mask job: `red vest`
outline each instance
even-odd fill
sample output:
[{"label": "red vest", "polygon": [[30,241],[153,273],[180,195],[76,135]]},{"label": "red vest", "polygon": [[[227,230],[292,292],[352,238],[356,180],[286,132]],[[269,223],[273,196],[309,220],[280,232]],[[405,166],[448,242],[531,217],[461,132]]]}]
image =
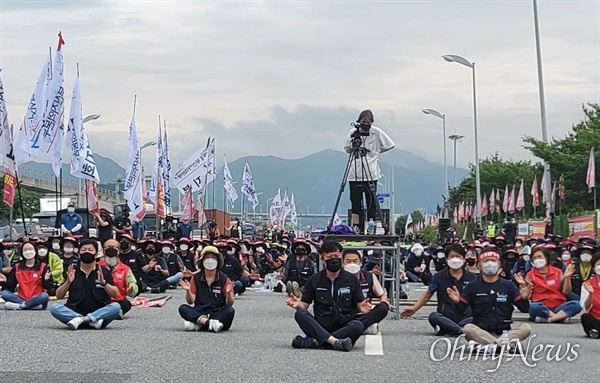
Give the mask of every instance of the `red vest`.
[{"label": "red vest", "polygon": [[118,262],[120,263],[112,270],[112,275],[115,286],[119,289],[119,296],[115,298],[111,298],[112,301],[117,301],[126,299],[127,295],[127,286],[126,277],[130,270],[130,268],[122,262]]},{"label": "red vest", "polygon": [[20,263],[18,263],[14,266],[16,270],[15,276],[18,283],[18,296],[24,300],[28,300],[43,293],[45,290],[42,285],[43,274],[46,264],[44,263],[40,263],[40,269],[20,269]]},{"label": "red vest", "polygon": [[594,288],[594,292],[590,309],[588,312],[590,314],[595,318],[600,320],[600,284],[597,278],[593,277],[586,281]]},{"label": "red vest", "polygon": [[534,302],[539,302],[551,310],[566,302],[566,298],[562,292],[560,284],[561,270],[555,267],[549,266],[546,278],[536,269],[533,269],[527,274],[533,285],[533,290],[530,301]]}]

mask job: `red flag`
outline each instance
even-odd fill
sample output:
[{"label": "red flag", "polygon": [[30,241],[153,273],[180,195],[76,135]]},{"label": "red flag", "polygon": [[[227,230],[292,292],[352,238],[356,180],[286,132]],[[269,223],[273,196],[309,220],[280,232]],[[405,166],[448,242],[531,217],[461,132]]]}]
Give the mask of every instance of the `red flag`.
[{"label": "red flag", "polygon": [[194,206],[192,194],[192,188],[188,187],[185,194],[182,202],[184,207],[181,218],[184,223],[186,223],[193,219],[194,213]]},{"label": "red flag", "polygon": [[564,175],[561,175],[559,179],[559,193],[560,199],[564,201],[566,197],[566,191],[564,181]]},{"label": "red flag", "polygon": [[509,208],[509,198],[508,183],[505,188],[504,196],[503,198],[502,209],[505,213],[508,212]]},{"label": "red flag", "polygon": [[516,205],[515,206],[516,210],[520,211],[524,208],[525,204],[524,189],[524,182],[522,179],[521,183],[518,196],[516,201]]},{"label": "red flag", "polygon": [[202,193],[199,193],[198,196],[197,206],[198,222],[198,226],[200,227],[207,222],[207,219],[204,211],[204,207],[202,201]]},{"label": "red flag", "polygon": [[532,203],[533,207],[538,207],[540,204],[539,195],[539,191],[537,181],[537,174],[534,178],[531,191],[531,195],[533,199],[532,198]]},{"label": "red flag", "polygon": [[547,203],[546,187],[547,183],[552,181],[546,180],[546,172],[544,171],[540,187],[542,194],[542,203],[545,204]]},{"label": "red flag", "polygon": [[459,208],[457,207],[455,207],[453,215],[454,221],[454,223],[458,223],[458,212]]},{"label": "red flag", "polygon": [[91,214],[100,212],[100,208],[98,202],[98,192],[97,185],[95,182],[85,178],[85,190],[87,201],[88,209]]},{"label": "red flag", "polygon": [[508,198],[508,212],[511,214],[515,212],[515,187],[513,184],[513,187]]},{"label": "red flag", "polygon": [[164,194],[162,182],[157,182],[156,187],[156,213],[159,217],[164,218],[166,217],[166,211],[164,201]]},{"label": "red flag", "polygon": [[588,192],[591,192],[591,189],[595,187],[595,158],[594,149],[592,146],[590,153],[588,164],[587,174],[586,179],[586,183],[588,187]]},{"label": "red flag", "polygon": [[462,221],[464,219],[465,215],[465,209],[464,202],[461,202],[459,209],[458,218]]},{"label": "red flag", "polygon": [[488,213],[488,207],[487,194],[484,194],[483,201],[482,199],[481,215],[482,217],[486,217]]}]

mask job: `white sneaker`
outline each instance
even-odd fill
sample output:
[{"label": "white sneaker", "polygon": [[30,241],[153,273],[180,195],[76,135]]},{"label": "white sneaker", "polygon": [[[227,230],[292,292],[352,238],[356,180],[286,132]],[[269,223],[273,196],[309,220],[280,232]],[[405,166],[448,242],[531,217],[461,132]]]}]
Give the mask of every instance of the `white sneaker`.
[{"label": "white sneaker", "polygon": [[77,316],[69,321],[67,324],[68,327],[73,330],[77,330],[79,326],[83,323],[83,317],[79,316]]},{"label": "white sneaker", "polygon": [[94,322],[89,323],[89,326],[93,328],[98,330],[102,329],[103,321],[103,319],[100,319]]},{"label": "white sneaker", "polygon": [[209,320],[209,330],[214,332],[216,333],[220,332],[223,328],[224,326],[220,321],[216,320]]},{"label": "white sneaker", "polygon": [[364,334],[367,335],[375,335],[379,333],[379,331],[378,324],[376,323],[374,324],[373,324],[364,330]]},{"label": "white sneaker", "polygon": [[184,320],[184,327],[186,331],[198,331],[200,327],[196,324],[192,322]]},{"label": "white sneaker", "polygon": [[4,305],[5,310],[17,310],[21,309],[21,308],[20,304],[15,303],[11,302],[6,302]]},{"label": "white sneaker", "polygon": [[439,325],[435,325],[434,327],[434,331],[435,335],[440,335],[440,329]]}]

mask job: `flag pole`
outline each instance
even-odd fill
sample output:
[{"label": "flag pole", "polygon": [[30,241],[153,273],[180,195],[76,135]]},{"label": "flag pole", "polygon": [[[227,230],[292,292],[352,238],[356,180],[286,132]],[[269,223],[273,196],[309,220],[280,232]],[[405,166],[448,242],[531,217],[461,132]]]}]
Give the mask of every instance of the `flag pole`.
[{"label": "flag pole", "polygon": [[[160,222],[160,218],[158,212],[159,199],[158,190],[158,183],[163,181],[159,179],[158,174],[154,174],[156,175],[152,175],[156,178],[155,193],[155,211],[156,215],[155,220],[155,224],[156,228],[155,237],[157,239],[159,238],[160,226],[159,228]],[[161,123],[161,117],[162,116],[158,115],[158,121],[159,131],[160,133]],[[134,114],[135,112],[135,100],[134,102]],[[160,173],[160,169],[158,169],[159,175]],[[157,154],[161,156],[161,153]],[[180,191],[177,192],[181,193]],[[164,195],[164,190],[163,193]]]},{"label": "flag pole", "polygon": [[[17,185],[17,189],[20,206],[21,215],[23,226],[24,232],[24,236],[27,236],[27,233],[25,219],[23,204],[21,193],[21,189],[18,176],[18,172],[15,166],[15,180]],[[12,237],[12,232],[11,235]]]},{"label": "flag pole", "polygon": [[88,194],[87,181],[86,179],[85,186],[86,205],[86,208],[87,212],[86,216],[88,231],[90,226],[89,221],[90,214],[89,211],[89,201]]}]

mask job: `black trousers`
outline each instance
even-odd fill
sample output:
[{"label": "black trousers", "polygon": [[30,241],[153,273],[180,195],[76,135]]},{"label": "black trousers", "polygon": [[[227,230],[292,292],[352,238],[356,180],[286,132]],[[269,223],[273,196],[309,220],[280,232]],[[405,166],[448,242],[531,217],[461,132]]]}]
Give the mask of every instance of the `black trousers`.
[{"label": "black trousers", "polygon": [[150,292],[158,292],[163,293],[167,290],[169,286],[169,283],[166,279],[164,280],[154,284],[150,284],[145,281],[142,280],[142,292],[145,292],[147,288],[151,288],[153,291]]},{"label": "black trousers", "polygon": [[[367,208],[367,220],[372,218],[373,220],[377,220],[377,200],[372,197],[376,194],[377,186],[377,181],[368,182],[364,181],[349,181],[350,189],[351,213],[359,215],[359,228],[361,232],[364,230],[365,218],[362,211],[363,203],[363,195],[364,195]],[[368,192],[370,187],[373,191],[373,193]],[[352,222],[350,218],[348,222]]]},{"label": "black trousers", "polygon": [[364,325],[358,320],[352,320],[344,324],[339,324],[333,328],[327,329],[322,326],[306,309],[297,309],[295,315],[295,319],[297,323],[306,336],[316,339],[319,344],[323,346],[328,347],[327,339],[332,336],[338,339],[344,339],[347,337],[351,337],[353,345],[364,332]]},{"label": "black trousers", "polygon": [[600,319],[596,318],[592,315],[588,313],[585,313],[581,315],[581,323],[586,334],[589,335],[590,330],[594,329],[600,332]]},{"label": "black trousers", "polygon": [[[234,318],[235,312],[232,306],[225,306],[219,309],[205,310],[199,310],[201,309],[185,304],[179,307],[179,315],[185,320],[193,323],[198,324],[198,319],[202,316],[207,316],[208,318],[220,321],[223,325],[222,331],[226,331],[230,329]],[[207,331],[209,325],[208,322],[200,329],[203,331]]]},{"label": "black trousers", "polygon": [[370,312],[359,317],[358,320],[362,322],[365,330],[372,325],[380,322],[387,316],[388,310],[388,306],[384,303],[380,303],[374,307]]},{"label": "black trousers", "polygon": [[121,310],[123,314],[124,315],[131,310],[132,306],[131,302],[126,298],[125,299],[114,302],[117,303],[121,306]]}]

